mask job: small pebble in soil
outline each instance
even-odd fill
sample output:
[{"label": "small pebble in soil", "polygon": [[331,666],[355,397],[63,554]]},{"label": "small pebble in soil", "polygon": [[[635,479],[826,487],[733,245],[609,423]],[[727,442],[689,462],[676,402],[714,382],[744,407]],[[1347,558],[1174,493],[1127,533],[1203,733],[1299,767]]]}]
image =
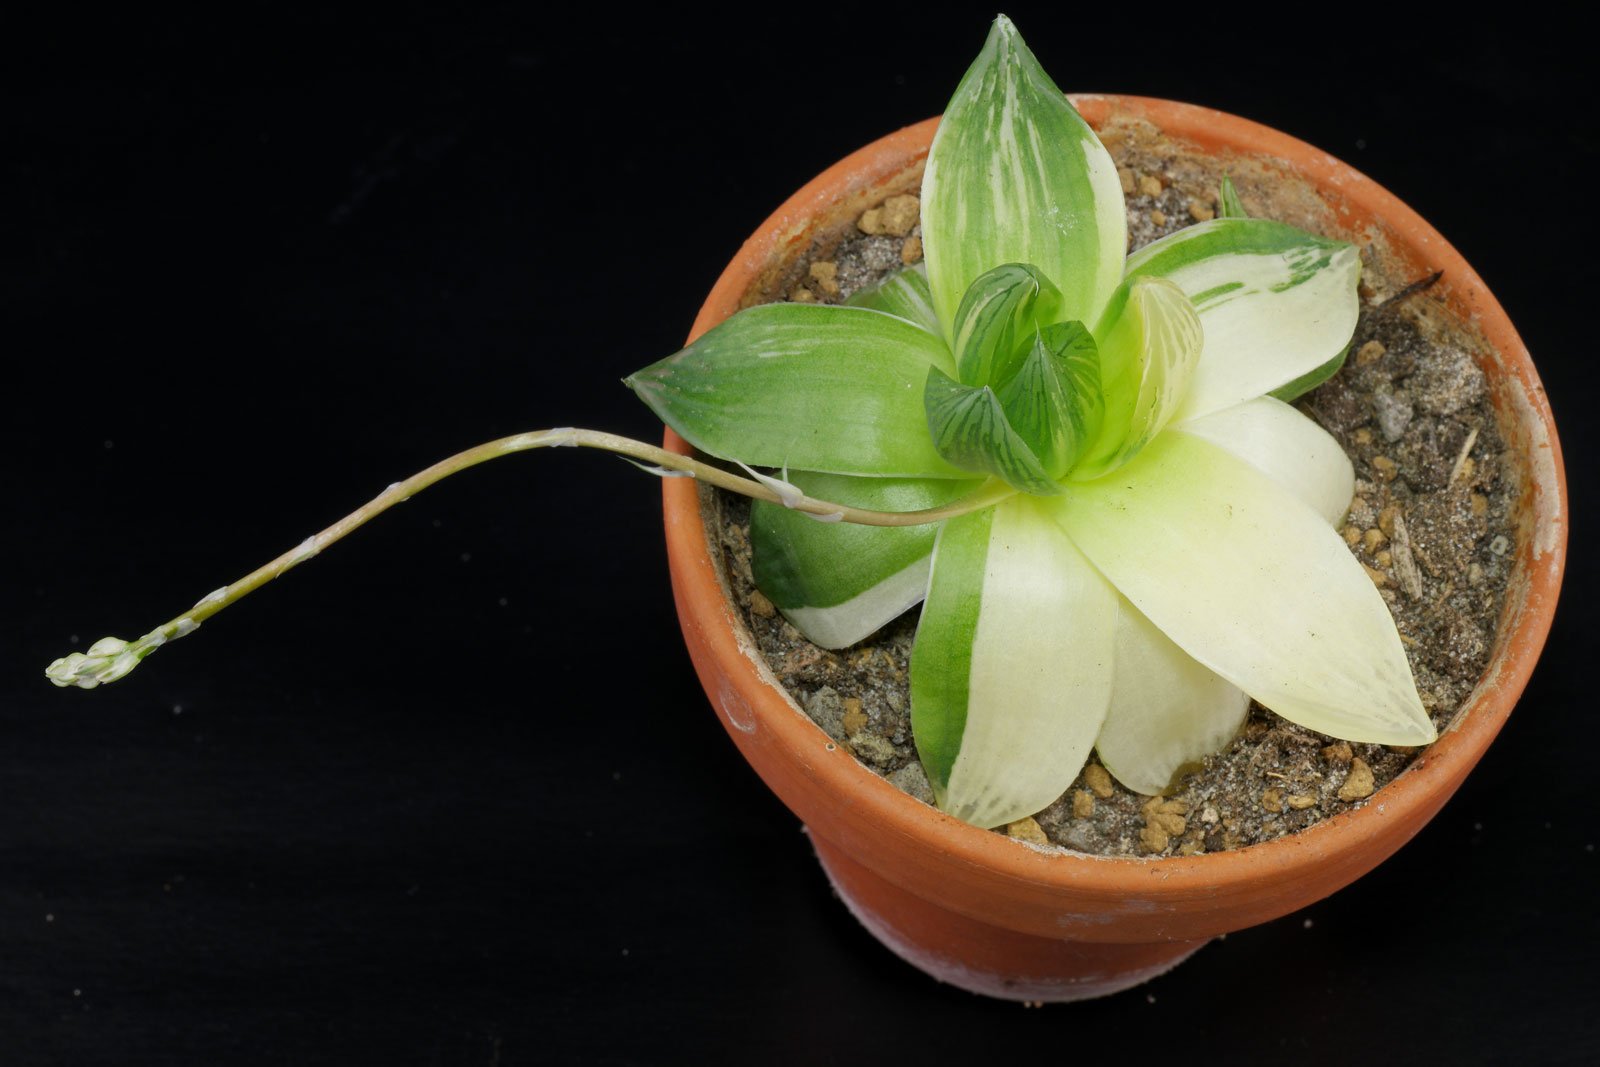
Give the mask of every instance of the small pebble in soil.
[{"label": "small pebble in soil", "polygon": [[1375,779],[1371,768],[1362,758],[1354,758],[1350,765],[1350,769],[1343,784],[1339,787],[1337,795],[1339,799],[1348,802],[1369,797],[1374,791]]},{"label": "small pebble in soil", "polygon": [[841,291],[837,279],[838,269],[836,263],[825,261],[812,263],[809,268],[809,275],[813,286],[823,295],[831,297],[837,297]]},{"label": "small pebble in soil", "polygon": [[1398,443],[1403,437],[1413,417],[1413,406],[1405,394],[1397,394],[1391,389],[1385,389],[1375,392],[1373,400],[1380,432],[1384,440],[1390,444]]},{"label": "small pebble in soil", "polygon": [[920,763],[912,760],[898,770],[887,775],[887,780],[897,788],[929,805],[933,805],[935,801],[931,786]]},{"label": "small pebble in soil", "polygon": [[1189,810],[1187,804],[1182,801],[1158,796],[1150,798],[1143,806],[1141,812],[1148,825],[1157,825],[1169,834],[1175,836],[1183,834],[1187,828],[1185,816]]},{"label": "small pebble in soil", "polygon": [[842,702],[844,710],[841,719],[841,726],[846,735],[854,735],[867,725],[868,717],[862,708],[862,701],[856,697],[846,697]]},{"label": "small pebble in soil", "polygon": [[1037,845],[1050,845],[1048,837],[1035,819],[1031,817],[1026,817],[1020,820],[1007,824],[1006,833],[1013,838]]},{"label": "small pebble in soil", "polygon": [[918,197],[910,195],[900,195],[891,197],[883,203],[881,220],[883,232],[891,236],[904,237],[910,234],[912,230],[920,222],[920,202]]}]

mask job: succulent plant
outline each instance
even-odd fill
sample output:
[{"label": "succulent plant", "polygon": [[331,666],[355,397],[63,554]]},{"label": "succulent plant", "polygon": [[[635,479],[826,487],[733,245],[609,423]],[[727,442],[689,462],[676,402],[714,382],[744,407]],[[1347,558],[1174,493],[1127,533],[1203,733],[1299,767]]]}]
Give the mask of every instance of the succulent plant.
[{"label": "succulent plant", "polygon": [[131,644],[108,639],[50,665],[53,682],[89,688],[127,673],[144,656],[396,502],[458,470],[509,453],[561,444],[610,449],[666,475],[687,474],[751,496],[756,584],[804,635],[826,648],[848,647],[921,602],[909,687],[916,747],[941,807],[978,826],[1001,825],[1042,809],[1069,787],[1093,749],[1116,778],[1140,793],[1162,792],[1179,768],[1223,747],[1242,724],[1250,699],[1301,725],[1348,740],[1417,745],[1434,738],[1388,608],[1335,531],[1353,497],[1352,465],[1333,439],[1288,403],[1338,370],[1356,324],[1359,257],[1354,246],[1244,214],[1230,185],[1221,190],[1222,213],[1129,255],[1121,184],[1107,151],[1002,15],[951,101],[929,155],[921,196],[925,260],[836,305],[781,303],[748,308],[627,382],[670,426],[705,454],[744,467],[747,475],[608,434],[565,428],[508,437],[459,454],[391,488],[356,513]]}]

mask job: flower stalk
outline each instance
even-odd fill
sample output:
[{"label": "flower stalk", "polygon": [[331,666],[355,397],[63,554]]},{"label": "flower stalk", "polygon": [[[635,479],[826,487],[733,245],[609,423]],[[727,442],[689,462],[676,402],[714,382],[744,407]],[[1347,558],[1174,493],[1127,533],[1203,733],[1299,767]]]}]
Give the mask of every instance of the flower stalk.
[{"label": "flower stalk", "polygon": [[51,662],[45,673],[56,686],[90,689],[123,678],[147,656],[169,642],[188,635],[210,617],[316,555],[383,512],[444,479],[485,462],[516,453],[552,447],[581,447],[606,451],[624,457],[652,474],[690,477],[722,489],[808,515],[818,521],[886,527],[905,527],[936,523],[990,506],[1016,493],[998,480],[982,485],[959,500],[939,506],[907,511],[881,511],[806,496],[785,480],[763,475],[741,476],[701,460],[618,435],[580,428],[563,427],[521,433],[486,442],[452,455],[387,488],[364,505],[236,581],[207,594],[186,611],[131,642],[115,637],[102,638],[84,652],[75,652]]}]

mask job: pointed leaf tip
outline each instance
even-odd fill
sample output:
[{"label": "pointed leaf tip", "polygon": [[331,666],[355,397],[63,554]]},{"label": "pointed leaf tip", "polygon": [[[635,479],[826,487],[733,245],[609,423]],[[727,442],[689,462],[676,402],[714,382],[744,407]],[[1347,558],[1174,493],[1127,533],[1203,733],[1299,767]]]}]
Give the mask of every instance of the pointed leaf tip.
[{"label": "pointed leaf tip", "polygon": [[1196,435],[1164,433],[1114,477],[1075,485],[1073,491],[1048,502],[1078,547],[1124,596],[1185,652],[1275,712],[1306,727],[1353,741],[1414,746],[1434,736],[1391,613],[1368,577],[1326,519],[1253,466]]},{"label": "pointed leaf tip", "polygon": [[1243,206],[1231,177],[1225,174],[1220,185],[1218,197],[1218,216],[1225,218],[1249,218],[1248,214]]},{"label": "pointed leaf tip", "polygon": [[958,376],[962,384],[980,386],[999,383],[1013,370],[1014,363],[1026,353],[1025,343],[1041,326],[1058,321],[1061,295],[1047,275],[1029,264],[1011,263],[994,268],[976,279],[964,294],[955,317],[955,333],[952,348],[957,360]]},{"label": "pointed leaf tip", "polygon": [[965,386],[936,368],[929,368],[924,394],[928,430],[937,453],[950,464],[966,471],[993,474],[1023,492],[1045,495],[1061,492],[1039,458],[1010,424],[999,397],[990,386]]},{"label": "pointed leaf tip", "polygon": [[1061,479],[1099,430],[1104,408],[1101,387],[1099,353],[1093,338],[1080,322],[1055,324],[1038,331],[1025,359],[1008,380],[1000,385],[997,393],[1008,422],[1038,458],[1051,479]]},{"label": "pointed leaf tip", "polygon": [[933,302],[946,337],[954,338],[956,312],[968,287],[982,274],[1005,263],[1032,263],[1055,283],[1064,297],[1060,318],[1093,322],[1119,281],[1126,250],[1126,213],[1116,169],[1097,137],[1043,69],[1009,20],[997,17],[980,54],[955,90],[931,147],[923,184],[923,242]]},{"label": "pointed leaf tip", "polygon": [[863,307],[889,314],[914,324],[942,341],[942,329],[933,308],[924,264],[919,263],[895,272],[878,282],[858,290],[845,301],[846,306]]}]

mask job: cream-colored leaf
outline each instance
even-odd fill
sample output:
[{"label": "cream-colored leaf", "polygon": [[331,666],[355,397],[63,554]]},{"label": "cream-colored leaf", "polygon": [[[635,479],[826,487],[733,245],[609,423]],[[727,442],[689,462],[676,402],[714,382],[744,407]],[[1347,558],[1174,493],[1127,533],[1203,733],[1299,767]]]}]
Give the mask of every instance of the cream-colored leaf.
[{"label": "cream-colored leaf", "polygon": [[1173,429],[1201,437],[1242,459],[1294,494],[1336,527],[1348,512],[1354,491],[1354,472],[1348,456],[1332,436],[1292,406],[1271,397],[1262,397],[1177,425]]},{"label": "cream-colored leaf", "polygon": [[1432,742],[1436,733],[1422,705],[1392,617],[1372,583],[1325,518],[1250,465],[1205,440],[1185,433],[1166,433],[1113,474],[1039,503],[1052,508],[1075,543],[1120,592],[1186,652],[1275,712],[1306,727],[1349,740],[1408,745]]},{"label": "cream-colored leaf", "polygon": [[[944,537],[964,532],[959,519],[946,525],[934,556],[934,573],[913,656],[912,684],[913,720],[924,764],[946,811],[978,826],[996,826],[1039,811],[1061,795],[1077,775],[1092,748],[1110,699],[1116,595],[1035,499],[1018,496],[996,506],[988,524],[967,524],[987,542],[947,553]],[[979,573],[956,575],[940,571],[954,563]]]},{"label": "cream-colored leaf", "polygon": [[1359,313],[1356,285],[1360,272],[1360,255],[1354,246],[1317,237],[1283,224],[1262,219],[1220,218],[1190,226],[1144,248],[1126,260],[1127,277],[1166,277],[1190,295],[1204,328],[1204,349],[1178,418],[1198,417],[1274,391],[1329,363],[1349,344]]},{"label": "cream-colored leaf", "polygon": [[1186,654],[1124,598],[1120,598],[1115,644],[1113,696],[1109,710],[1095,745],[1102,764],[1124,785],[1135,792],[1151,795],[1166,792],[1180,768],[1223,750],[1241,727],[1248,712],[1249,696]]}]

